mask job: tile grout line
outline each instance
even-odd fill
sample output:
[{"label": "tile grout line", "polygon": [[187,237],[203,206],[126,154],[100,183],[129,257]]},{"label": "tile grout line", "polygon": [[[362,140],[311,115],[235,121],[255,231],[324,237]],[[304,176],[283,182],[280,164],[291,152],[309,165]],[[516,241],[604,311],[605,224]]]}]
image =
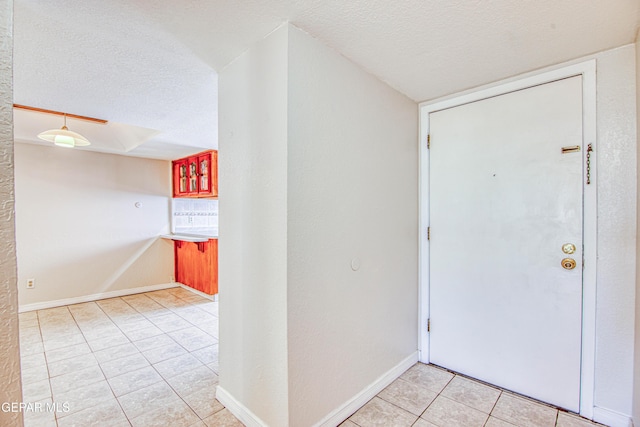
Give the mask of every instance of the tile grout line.
[{"label": "tile grout line", "polygon": [[[430,407],[431,407],[438,397],[442,395],[442,393],[448,385],[452,382],[456,375],[456,374],[451,372],[447,370],[444,371],[454,374],[453,375],[446,383],[436,395],[436,396],[427,406],[423,412],[419,415],[419,419],[423,419],[427,421],[426,419],[422,417]],[[446,398],[446,395],[441,397]]]},{"label": "tile grout line", "polygon": [[[140,355],[148,362],[150,367],[157,373],[162,380],[175,394],[179,399],[181,401],[193,412],[200,421],[203,421],[204,419],[200,417],[194,409],[184,399],[174,388],[162,374],[158,371],[154,365],[142,351],[136,346]],[[178,342],[175,341],[172,337],[168,335],[168,332],[162,332],[164,333],[156,336],[166,335],[187,352],[187,354],[191,355],[191,352]],[[153,321],[148,319],[144,314],[144,313],[139,311],[138,309],[127,302],[123,300],[123,302],[130,306],[133,310],[142,315],[149,321],[153,324]],[[163,307],[163,310],[167,310],[171,311],[169,307],[167,307],[160,303],[155,300],[155,299],[148,297],[150,300],[154,301]],[[124,408],[122,408],[126,418],[130,423],[132,422],[124,410]],[[116,322],[116,326],[120,331],[124,333],[117,323]],[[143,388],[139,388],[141,389],[134,390],[129,393],[132,393],[140,390]],[[170,359],[163,360],[157,363],[163,362],[167,360],[171,360],[173,358],[168,358]],[[206,367],[206,365],[196,358],[202,365]],[[184,372],[189,372],[198,368],[194,368]],[[191,325],[195,326],[190,322],[186,319],[183,320],[187,321]],[[132,343],[135,347],[135,341],[132,341]],[[120,403],[117,396],[116,399],[120,405]],[[187,327],[179,330],[188,329]],[[159,381],[153,384],[161,383]],[[154,338],[153,336],[148,338]],[[124,395],[129,394],[128,392]],[[180,357],[179,355],[175,357]],[[218,412],[214,412],[214,415],[216,413]],[[158,326],[154,324],[154,326]],[[121,297],[118,298],[122,299]],[[113,359],[116,360],[118,359]],[[113,393],[113,388],[112,391]]]},{"label": "tile grout line", "polygon": [[[104,371],[100,362],[98,360],[98,364],[105,378],[105,380],[110,389],[113,396],[121,410],[124,416],[128,423],[132,426],[132,422],[129,418],[115,392]],[[135,346],[135,345],[129,338],[113,320],[109,315],[100,305],[96,303],[96,304],[100,309],[102,311],[106,314],[114,324],[125,336],[129,340],[131,344]],[[111,360],[117,360],[116,358]],[[92,351],[93,354],[93,348]]]},{"label": "tile grout line", "polygon": [[[89,345],[87,338],[72,311],[66,306],[84,339],[90,350],[92,355],[96,360],[98,367],[102,373],[104,380],[107,384],[114,398],[121,409],[123,414],[131,425],[131,421],[125,411],[117,397],[116,398],[115,393],[105,373],[101,363],[97,359],[95,355],[96,351]],[[101,305],[96,302],[93,302],[96,306],[106,317],[125,337],[129,342],[135,346],[134,342],[128,337],[120,327]],[[128,356],[124,356],[117,358],[108,361],[117,360]],[[109,298],[104,300],[118,299],[122,299],[119,297],[114,298]],[[85,408],[82,410],[93,408],[98,405],[94,405],[89,408]],[[141,351],[136,347],[139,353],[144,357]],[[56,423],[58,418],[56,416]],[[122,300],[125,304],[126,301]],[[100,351],[105,349],[101,349]]]},{"label": "tile grout line", "polygon": [[[172,390],[178,397],[196,416],[200,421],[204,422],[204,418],[200,417],[193,407],[188,403],[168,381],[155,367],[149,360],[151,366],[158,374],[162,379]],[[197,327],[197,326],[187,319],[184,318],[177,313],[170,309],[172,308],[166,306],[160,302],[150,297],[149,298],[153,301],[162,306],[164,310],[167,310],[177,315],[182,319],[189,323],[191,325]],[[190,350],[186,349],[183,345],[173,339],[169,334],[169,332],[164,332],[163,330],[164,335],[167,335],[190,355],[192,355]],[[197,357],[193,356],[197,360],[204,366],[208,368],[206,364],[202,363]],[[219,412],[219,411],[214,412],[214,413],[207,415],[207,417]],[[141,353],[146,360],[146,356],[141,352]],[[184,371],[187,372],[198,368],[194,368],[188,371]],[[179,330],[189,329],[187,327]],[[224,405],[221,410],[225,408]],[[138,311],[134,306],[133,308]],[[177,295],[176,298],[180,298]],[[190,304],[190,302],[184,301]],[[143,315],[144,317],[144,313],[140,313]],[[152,322],[153,324],[153,320],[149,320]],[[170,360],[170,358],[165,360]],[[176,331],[171,331],[174,332]],[[176,356],[179,357],[181,356]]]},{"label": "tile grout line", "polygon": [[[178,342],[170,335],[169,334],[171,333],[189,329],[191,327],[189,326],[188,326],[184,328],[177,329],[173,331],[165,331],[160,328],[150,319],[145,316],[146,319],[148,320],[161,330],[162,330],[163,334],[168,336],[178,345],[182,348],[188,353],[191,354],[192,352],[183,345]],[[217,339],[201,329],[199,327],[189,320],[181,316],[170,309],[170,308],[160,304],[164,309],[170,311],[170,314],[174,314],[181,318],[182,320],[186,321],[192,327],[196,327],[196,328],[209,336],[210,336],[218,341]],[[140,312],[134,307],[133,307],[134,309],[144,316],[144,312]],[[149,298],[150,300],[154,301],[156,301],[151,298]],[[197,359],[201,362],[203,362],[198,359],[196,356],[196,360]],[[202,348],[206,348],[208,346],[206,346]],[[187,303],[192,304],[188,302],[187,300]]]},{"label": "tile grout line", "polygon": [[[54,403],[54,397],[53,388],[51,380],[51,374],[49,370],[49,364],[48,359],[46,355],[46,348],[44,348],[44,339],[43,342],[43,347],[45,358],[45,362],[47,365],[47,371],[48,373],[50,386],[52,403]],[[84,341],[86,342],[86,338],[82,332],[73,314],[69,308],[69,306],[65,306],[65,308],[69,314],[75,325],[78,329],[82,336]],[[62,414],[59,418],[57,411],[55,414],[56,425],[59,425],[59,419],[63,418]]]},{"label": "tile grout line", "polygon": [[[203,423],[205,419],[200,416],[191,405],[188,404],[184,399],[163,376],[159,373],[162,378],[182,400],[196,415]],[[196,325],[188,319],[185,318],[175,311],[170,308],[163,305],[168,310],[175,314],[187,322],[200,330],[204,333],[210,336],[206,331],[203,331]],[[215,414],[225,409],[223,404],[221,409],[210,414],[205,417],[206,418]],[[206,367],[210,369],[207,364],[202,363],[197,357],[193,356],[199,361]],[[185,348],[189,355],[193,355],[191,351]],[[191,305],[193,304],[193,302],[182,300]],[[176,298],[181,299],[179,296],[173,294]],[[207,314],[205,310],[200,310]],[[184,348],[180,343],[177,344]],[[213,373],[217,376],[218,374],[215,372]],[[168,335],[168,332],[164,333]],[[159,301],[158,303],[162,305]],[[197,369],[196,367],[192,369]],[[188,328],[183,328],[186,329]],[[202,347],[205,348],[207,347]]]},{"label": "tile grout line", "polygon": [[[553,405],[519,393],[486,382],[439,366],[440,365],[424,364],[427,366],[432,366],[460,377],[499,391],[500,393],[489,415],[506,422],[512,424],[512,422],[501,418],[493,414],[493,412],[499,400],[503,395],[512,396],[512,397],[526,402],[532,404],[545,407],[556,411],[556,424],[560,412],[562,412],[576,416],[582,420],[590,423],[595,427],[599,425],[594,421],[581,417],[580,414],[574,413]],[[475,409],[461,402],[457,402],[471,408]]]},{"label": "tile grout line", "polygon": [[[195,410],[180,394],[177,390],[175,390],[173,386],[160,374],[164,381],[173,391],[193,412],[200,420],[200,421],[204,422],[204,418],[200,417],[200,416]],[[210,414],[205,417],[206,418],[215,414],[225,409],[226,408],[223,404],[221,409]],[[198,368],[196,368],[191,369],[194,370]],[[188,372],[190,371],[185,371]]]},{"label": "tile grout line", "polygon": [[[375,398],[377,398],[396,407],[397,408],[413,416],[417,417],[418,420],[420,417],[420,415],[416,415],[394,403],[387,400],[377,394],[365,404],[365,405],[372,401]],[[359,407],[358,410],[360,409]]]},{"label": "tile grout line", "polygon": [[[91,312],[87,313],[87,321],[81,321],[82,316],[80,312],[75,312],[69,307],[86,303],[74,304],[65,306],[65,317],[68,315],[71,322],[67,325],[64,321],[61,330],[63,335],[72,324],[82,337],[82,342],[76,345],[84,344],[88,347],[89,353],[96,361],[102,375],[107,384],[112,395],[117,402],[128,423],[131,424],[132,420],[129,419],[113,389],[106,375],[101,362],[99,362],[96,353],[105,349],[96,351],[91,347],[82,327],[90,323],[90,320],[103,318],[112,326],[125,336],[127,343],[121,345],[133,344],[136,350],[136,354],[142,355],[142,356],[158,375],[161,379],[178,397],[196,416],[199,422],[204,422],[204,419],[216,414],[225,409],[224,404],[219,411],[215,411],[203,418],[187,402],[157,369],[137,346],[135,341],[130,338],[116,321],[119,317],[116,311],[111,311],[99,304],[99,301],[87,302],[94,306],[101,315],[97,316]],[[204,366],[217,377],[218,374],[206,363],[193,355],[192,353],[201,349],[196,349],[192,351],[187,349],[184,345],[176,341],[169,333],[190,329],[194,327],[208,337],[215,341],[211,346],[218,344],[218,338],[210,334],[181,313],[180,307],[196,307],[196,313],[200,312],[208,316],[219,317],[205,309],[198,307],[196,301],[190,301],[171,294],[179,303],[184,305],[170,307],[168,302],[162,303],[160,298],[156,299],[143,294],[141,294],[158,305],[162,311],[168,315],[172,314],[177,316],[189,325],[184,328],[166,332],[158,327],[153,321],[151,316],[147,317],[144,312],[137,308],[132,304],[120,297],[104,299],[109,300],[119,301],[132,309],[135,314],[139,314],[162,332],[156,336],[147,337],[142,339],[158,337],[164,335],[169,338],[189,355],[195,358],[201,364],[197,367]],[[47,378],[49,385],[51,398],[53,399],[53,390],[49,368],[50,363],[48,359],[44,345],[44,338],[41,317],[36,310],[36,317],[39,337],[42,344],[42,353],[44,358],[47,371]],[[93,408],[105,402],[103,398],[97,404],[82,409],[78,412]],[[59,418],[54,415],[54,422],[58,425]],[[77,344],[71,344],[60,348],[72,347]],[[61,361],[74,358],[72,356],[59,360]],[[110,359],[109,361],[121,359],[121,356],[114,359]],[[119,315],[128,316],[126,312]],[[173,359],[171,357],[165,360]],[[194,318],[191,314],[190,318]],[[210,346],[207,345],[203,349]]]},{"label": "tile grout line", "polygon": [[[159,301],[151,297],[148,297],[152,300],[164,307],[168,310],[173,314],[174,314],[194,327],[198,330],[212,338],[217,342],[214,344],[218,344],[219,340],[218,337],[213,336],[204,330],[187,318],[181,315],[179,311],[175,310],[178,307],[170,307],[163,304]],[[217,316],[212,315],[204,310],[200,309],[199,307],[195,307],[193,302],[185,300],[173,294],[171,295],[183,301],[191,307],[194,307],[201,311],[205,314],[217,317]],[[166,332],[164,333],[167,334],[178,331],[179,330],[174,331]],[[191,351],[185,348],[185,350],[191,353]],[[188,329],[186,328],[178,329],[183,330]],[[153,323],[153,319],[149,321]]]},{"label": "tile grout line", "polygon": [[[36,318],[38,323],[38,327],[40,338],[42,343],[42,347],[43,355],[45,361],[45,365],[47,370],[47,380],[49,384],[50,397],[53,405],[54,402],[53,397],[53,389],[51,381],[51,378],[49,370],[49,364],[47,358],[46,351],[44,345],[44,339],[40,322],[39,309],[36,313]],[[57,414],[54,413],[53,419],[57,427],[58,425],[58,419]],[[23,397],[24,399],[24,394]]]},{"label": "tile grout line", "polygon": [[501,419],[499,418],[494,416],[493,413],[496,407],[498,402],[502,396],[503,394],[503,389],[498,389],[500,392],[489,413],[489,418],[488,416],[486,423],[485,421],[485,426],[489,421],[492,416],[493,416],[496,418]]},{"label": "tile grout line", "polygon": [[[84,341],[87,345],[91,351],[91,355],[96,359],[96,362],[113,397],[121,408],[122,411],[126,418],[128,422],[129,421],[127,416],[116,397],[114,392],[110,384],[100,363],[97,359],[94,353],[95,353],[89,344],[88,340],[76,318],[73,313],[69,308],[69,306],[66,306],[70,314],[83,337]],[[82,411],[86,409],[94,408],[102,403],[104,403],[104,399],[101,399],[100,403],[87,408],[84,408],[78,412]],[[104,311],[100,305],[94,302],[96,306],[108,316],[108,314]],[[58,418],[56,414],[56,423],[58,423]],[[92,383],[91,385],[98,383],[99,381],[95,382],[97,383]],[[86,304],[85,302],[80,304]],[[53,396],[53,389],[52,394]]]},{"label": "tile grout line", "polygon": [[[514,425],[512,420],[504,420],[500,417],[495,415],[494,412],[500,399],[505,395],[513,395],[514,398],[521,398],[524,402],[538,406],[548,408],[555,411],[554,426],[558,425],[560,412],[565,412],[564,410],[536,400],[509,391],[491,384],[446,370],[445,371],[454,374],[440,390],[415,422],[422,419],[428,422],[423,416],[427,411],[439,397],[455,402],[465,407],[483,414],[487,417],[483,424],[486,426],[492,416],[493,417],[510,425]],[[479,385],[495,390],[499,392],[493,403],[492,408],[487,412],[478,409],[456,399],[443,395],[447,388],[454,381],[456,377],[467,380]],[[411,415],[416,416],[412,412],[380,395],[382,391],[375,396],[387,403]],[[419,386],[424,389],[434,391],[420,384],[411,382],[399,376],[395,381],[401,380]],[[597,424],[590,420],[584,420],[594,427],[599,424]],[[357,425],[352,417],[355,413],[350,416],[346,419]],[[372,399],[362,406],[363,407],[370,403]],[[439,369],[436,365],[432,367]]]},{"label": "tile grout line", "polygon": [[[181,396],[175,391],[167,381],[167,380],[155,367],[138,347],[136,346],[135,341],[132,341],[120,327],[106,312],[104,313],[111,318],[111,320],[121,333],[123,333],[134,347],[135,347],[139,354],[148,362],[150,367],[157,373],[164,383],[168,385],[181,400]],[[133,426],[133,419],[137,418],[130,419],[128,415],[122,406],[119,398],[135,392],[147,387],[143,387],[135,390],[131,390],[130,392],[126,393],[121,396],[115,397],[115,392],[112,387],[107,378],[106,380],[113,394],[128,422]],[[137,313],[142,315],[146,320],[150,321],[146,316],[126,301],[119,297],[117,298],[122,300],[125,304],[133,309]],[[154,385],[160,383],[161,381],[151,384]],[[111,359],[114,360],[118,360],[122,358]],[[177,341],[176,344],[181,345]],[[127,357],[126,355],[121,358]],[[152,336],[147,338],[153,338]],[[147,339],[146,337],[142,339]],[[126,374],[126,372],[122,374]],[[138,416],[142,416],[142,414]]]}]

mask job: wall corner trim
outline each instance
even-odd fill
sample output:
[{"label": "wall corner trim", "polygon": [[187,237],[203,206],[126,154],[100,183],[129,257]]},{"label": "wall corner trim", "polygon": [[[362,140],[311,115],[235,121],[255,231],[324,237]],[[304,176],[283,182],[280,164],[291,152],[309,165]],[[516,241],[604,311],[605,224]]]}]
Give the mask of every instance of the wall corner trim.
[{"label": "wall corner trim", "polygon": [[237,418],[248,427],[268,427],[268,425],[258,417],[250,410],[236,399],[227,391],[218,384],[216,392],[216,399],[221,403]]},{"label": "wall corner trim", "polygon": [[104,299],[136,294],[178,287],[179,283],[167,283],[165,284],[152,285],[146,286],[112,291],[70,298],[27,304],[19,306],[19,313],[31,311],[51,308],[88,302]]},{"label": "wall corner trim", "polygon": [[390,384],[409,368],[418,362],[418,351],[417,350],[381,376],[368,386],[342,405],[330,413],[324,418],[315,424],[314,427],[332,427],[340,424]]},{"label": "wall corner trim", "polygon": [[611,427],[633,427],[634,425],[632,418],[628,415],[623,414],[618,412],[596,406],[593,409],[593,420]]}]

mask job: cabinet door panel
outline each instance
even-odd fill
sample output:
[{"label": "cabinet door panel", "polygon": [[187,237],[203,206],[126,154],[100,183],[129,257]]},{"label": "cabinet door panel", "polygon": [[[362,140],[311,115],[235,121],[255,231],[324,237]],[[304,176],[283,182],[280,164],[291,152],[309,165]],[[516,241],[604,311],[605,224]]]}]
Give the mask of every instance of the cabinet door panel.
[{"label": "cabinet door panel", "polygon": [[173,193],[174,197],[179,197],[187,194],[188,186],[188,177],[186,160],[178,160],[173,162]]},{"label": "cabinet door panel", "polygon": [[209,241],[201,243],[185,242],[176,242],[174,247],[175,253],[175,267],[176,281],[190,287],[210,295],[214,295],[218,292],[217,279],[217,252],[218,245],[217,239],[210,239]]},{"label": "cabinet door panel", "polygon": [[210,153],[211,157],[210,163],[211,167],[210,173],[211,179],[211,195],[218,198],[218,152],[219,151],[215,150]]},{"label": "cabinet door panel", "polygon": [[212,194],[211,181],[211,170],[212,166],[211,161],[211,153],[206,153],[198,156],[199,180],[199,196],[206,196]]},{"label": "cabinet door panel", "polygon": [[198,156],[190,157],[187,161],[188,175],[189,179],[188,180],[188,194],[193,195],[198,194]]},{"label": "cabinet door panel", "polygon": [[216,239],[209,240],[209,245],[207,249],[207,280],[203,282],[203,287],[202,291],[207,294],[213,295],[218,293],[218,240]]}]

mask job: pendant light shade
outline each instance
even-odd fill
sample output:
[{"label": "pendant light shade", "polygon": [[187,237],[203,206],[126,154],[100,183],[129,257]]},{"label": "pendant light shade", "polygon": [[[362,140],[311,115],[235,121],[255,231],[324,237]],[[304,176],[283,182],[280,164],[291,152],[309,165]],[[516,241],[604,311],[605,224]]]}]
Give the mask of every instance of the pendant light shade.
[{"label": "pendant light shade", "polygon": [[72,148],[78,146],[87,146],[91,144],[85,137],[73,131],[69,131],[66,125],[66,113],[64,116],[64,124],[62,128],[49,130],[38,134],[38,138],[51,142],[58,146]]},{"label": "pendant light shade", "polygon": [[52,142],[56,145],[64,147],[86,146],[91,145],[89,141],[81,135],[75,132],[67,130],[66,126],[61,129],[55,129],[43,132],[37,135],[39,138],[47,141]]}]

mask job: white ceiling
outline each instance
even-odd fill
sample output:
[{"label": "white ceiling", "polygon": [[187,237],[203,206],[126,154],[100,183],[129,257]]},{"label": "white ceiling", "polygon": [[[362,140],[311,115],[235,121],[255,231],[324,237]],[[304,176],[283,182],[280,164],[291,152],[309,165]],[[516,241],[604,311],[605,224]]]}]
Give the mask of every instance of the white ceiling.
[{"label": "white ceiling", "polygon": [[[88,149],[167,159],[217,146],[217,72],[255,42],[287,20],[320,39],[415,101],[432,99],[539,68],[633,42],[640,22],[640,0],[207,0],[146,0],[142,1],[108,0],[14,0],[14,95],[15,103],[106,119],[145,139],[124,144],[135,148],[124,150],[110,144],[111,137],[93,129],[101,143]],[[28,115],[15,116],[16,138],[33,142],[32,129],[47,125]]]}]

